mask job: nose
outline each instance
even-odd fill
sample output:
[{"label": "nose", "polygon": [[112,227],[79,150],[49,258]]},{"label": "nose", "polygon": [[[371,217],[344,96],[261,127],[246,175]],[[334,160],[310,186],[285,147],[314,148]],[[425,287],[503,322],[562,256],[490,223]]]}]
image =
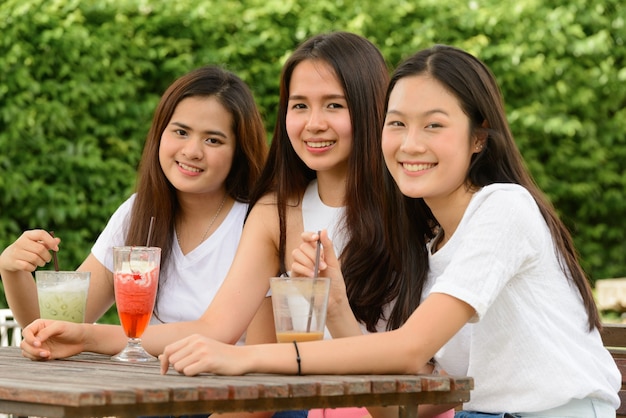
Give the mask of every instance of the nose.
[{"label": "nose", "polygon": [[311,109],[310,111],[308,120],[306,125],[306,129],[311,132],[315,132],[322,131],[327,129],[327,122],[323,110],[319,109]]},{"label": "nose", "polygon": [[411,128],[406,131],[402,138],[400,149],[403,152],[410,154],[422,153],[426,151],[426,146],[424,140],[420,134],[417,129]]},{"label": "nose", "polygon": [[201,159],[203,155],[202,142],[196,139],[190,138],[185,143],[182,149],[182,154],[186,157],[190,159],[197,160]]}]

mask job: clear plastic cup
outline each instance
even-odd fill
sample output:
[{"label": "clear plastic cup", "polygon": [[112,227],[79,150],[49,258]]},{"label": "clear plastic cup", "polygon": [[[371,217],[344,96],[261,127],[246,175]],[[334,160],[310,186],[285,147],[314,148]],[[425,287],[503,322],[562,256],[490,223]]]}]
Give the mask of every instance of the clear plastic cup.
[{"label": "clear plastic cup", "polygon": [[319,340],[323,339],[326,321],[330,284],[330,278],[272,277],[270,281],[274,318],[277,338],[277,342],[308,341]]},{"label": "clear plastic cup", "polygon": [[54,319],[80,323],[84,322],[85,316],[85,309],[90,278],[90,272],[41,270],[35,272],[40,313],[40,317],[44,319]]}]

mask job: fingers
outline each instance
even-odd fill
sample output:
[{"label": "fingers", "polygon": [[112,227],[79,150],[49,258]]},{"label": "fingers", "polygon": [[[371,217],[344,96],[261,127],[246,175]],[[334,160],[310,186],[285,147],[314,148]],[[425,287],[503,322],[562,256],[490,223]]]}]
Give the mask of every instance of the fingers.
[{"label": "fingers", "polygon": [[340,265],[335,252],[333,244],[326,230],[323,230],[319,233],[306,232],[302,234],[303,243],[291,253],[294,260],[292,267],[292,271],[294,275],[306,277],[315,277],[315,263],[317,255],[317,250],[318,240],[322,243],[319,265],[319,274],[325,275],[327,269],[340,269]]},{"label": "fingers", "polygon": [[168,368],[169,370],[169,357],[164,354],[159,354],[158,358],[160,362],[160,373],[163,375],[167,374]]},{"label": "fingers", "polygon": [[5,249],[2,255],[1,267],[9,271],[33,271],[38,267],[42,267],[48,263],[52,258],[50,251],[58,251],[59,247],[60,239],[52,237],[47,231],[41,230],[30,230],[23,233],[15,242]]},{"label": "fingers", "polygon": [[[292,271],[292,275],[302,277],[314,277],[315,273],[315,257],[316,249],[306,248],[304,243],[301,248],[297,249],[292,252],[293,260],[291,271]],[[325,271],[327,265],[321,256],[318,268],[321,271]]]},{"label": "fingers", "polygon": [[323,257],[327,265],[328,264],[337,267],[339,264],[337,257],[335,253],[333,244],[328,234],[327,230],[322,230],[320,236],[320,240],[322,244],[323,250]]},{"label": "fingers", "polygon": [[166,374],[171,364],[173,366],[172,356],[176,356],[180,349],[184,347],[189,337],[187,337],[175,342],[170,344],[165,347],[163,353],[159,355],[159,359],[161,363],[161,374]]},{"label": "fingers", "polygon": [[26,327],[22,331],[22,339],[20,346],[23,356],[32,360],[46,360],[50,358],[50,352],[47,350],[42,348],[42,344],[38,333],[46,326],[44,320],[38,319]]},{"label": "fingers", "polygon": [[35,230],[25,231],[22,235],[18,240],[18,242],[23,239],[32,242],[38,243],[41,245],[45,246],[47,251],[58,251],[59,249],[58,245],[61,241],[58,237],[54,237],[47,231],[40,229]]},{"label": "fingers", "polygon": [[188,376],[192,376],[202,372],[201,363],[200,363],[203,356],[205,345],[203,336],[193,335],[177,342],[166,346],[165,350],[159,357],[161,364],[161,373],[165,374],[170,366],[175,369],[178,373],[184,374]]}]

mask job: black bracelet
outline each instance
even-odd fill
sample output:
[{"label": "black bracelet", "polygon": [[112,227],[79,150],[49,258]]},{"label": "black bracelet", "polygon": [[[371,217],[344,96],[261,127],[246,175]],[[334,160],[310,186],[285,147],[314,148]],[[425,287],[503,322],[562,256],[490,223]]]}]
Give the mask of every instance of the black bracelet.
[{"label": "black bracelet", "polygon": [[298,370],[297,375],[299,376],[303,375],[301,373],[301,359],[299,351],[297,344],[297,343],[294,339],[293,343],[296,351],[296,359],[298,366]]}]

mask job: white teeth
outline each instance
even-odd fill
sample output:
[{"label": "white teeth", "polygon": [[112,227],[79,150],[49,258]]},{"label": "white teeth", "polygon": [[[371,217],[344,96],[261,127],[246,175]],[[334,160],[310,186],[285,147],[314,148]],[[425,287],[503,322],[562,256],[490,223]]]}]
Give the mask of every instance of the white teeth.
[{"label": "white teeth", "polygon": [[199,169],[191,166],[186,165],[186,164],[178,162],[179,166],[185,170],[193,172],[200,172],[203,171]]},{"label": "white teeth", "polygon": [[308,147],[315,148],[321,148],[328,147],[334,144],[336,142],[334,141],[325,141],[321,142],[306,142],[306,144]]},{"label": "white teeth", "polygon": [[415,164],[403,163],[403,168],[408,171],[415,172],[426,170],[431,168],[435,166],[437,164]]}]

